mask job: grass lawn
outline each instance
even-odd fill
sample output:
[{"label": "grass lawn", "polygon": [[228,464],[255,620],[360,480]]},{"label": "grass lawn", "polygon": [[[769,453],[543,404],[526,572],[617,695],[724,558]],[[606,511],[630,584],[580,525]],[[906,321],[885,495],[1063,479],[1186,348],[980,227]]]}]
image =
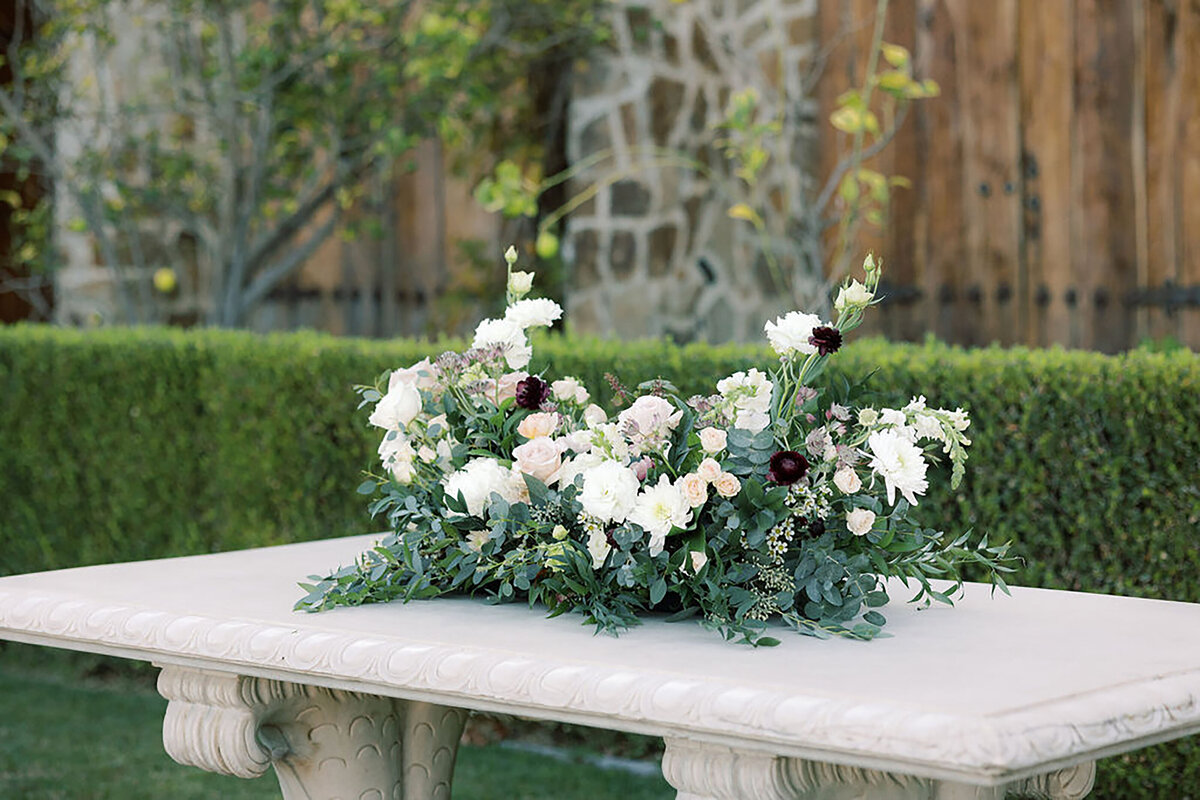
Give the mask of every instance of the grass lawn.
[{"label": "grass lawn", "polygon": [[[110,660],[0,642],[0,798],[7,800],[152,800],[169,797],[178,800],[264,800],[281,797],[273,772],[253,781],[216,775],[176,764],[163,752],[160,730],[166,703],[153,689],[152,668],[115,671]],[[521,800],[667,800],[675,794],[660,776],[642,776],[580,763],[587,754],[580,751],[568,760],[493,745],[461,747],[454,787],[454,800],[488,800],[499,796]]]}]

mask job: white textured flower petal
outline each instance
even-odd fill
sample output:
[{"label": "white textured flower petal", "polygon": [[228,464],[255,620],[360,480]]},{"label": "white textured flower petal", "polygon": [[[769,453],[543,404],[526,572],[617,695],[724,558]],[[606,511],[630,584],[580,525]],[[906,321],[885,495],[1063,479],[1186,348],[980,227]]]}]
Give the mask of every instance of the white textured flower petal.
[{"label": "white textured flower petal", "polygon": [[534,326],[549,326],[562,317],[562,308],[552,300],[543,298],[521,300],[508,307],[504,319],[517,325],[523,330]]}]

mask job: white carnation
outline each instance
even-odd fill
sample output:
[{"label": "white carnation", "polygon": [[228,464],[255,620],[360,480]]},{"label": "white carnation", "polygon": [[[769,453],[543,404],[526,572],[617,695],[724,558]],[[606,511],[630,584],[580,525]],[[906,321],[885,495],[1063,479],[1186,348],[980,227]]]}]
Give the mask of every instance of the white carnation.
[{"label": "white carnation", "polygon": [[928,485],[926,478],[927,464],[920,449],[899,430],[885,430],[872,433],[868,439],[868,446],[873,455],[870,465],[873,470],[884,479],[889,503],[894,505],[896,490],[900,492],[911,505],[917,505],[916,495],[925,493]]},{"label": "white carnation", "polygon": [[625,521],[637,500],[640,483],[632,470],[614,461],[606,460],[598,465],[590,468],[583,472],[583,488],[579,496],[579,500],[585,512],[606,523]]},{"label": "white carnation", "polygon": [[480,517],[494,492],[510,502],[515,502],[518,498],[511,472],[494,459],[485,457],[479,457],[471,460],[459,470],[452,473],[443,480],[444,491],[448,496],[455,497],[461,494],[470,515]]},{"label": "white carnation", "polygon": [[517,325],[523,330],[530,327],[551,325],[562,316],[562,308],[552,300],[544,298],[521,300],[508,307],[504,319]]},{"label": "white carnation", "polygon": [[817,352],[817,348],[808,342],[815,328],[824,325],[817,315],[793,311],[765,325],[764,329],[771,346],[780,356],[787,357],[796,354],[809,355]]},{"label": "white carnation", "polygon": [[506,318],[501,320],[486,319],[480,322],[476,329],[472,345],[475,349],[498,345],[503,349],[505,358],[510,368],[515,370],[527,367],[532,355],[532,349],[526,337],[522,326]]}]

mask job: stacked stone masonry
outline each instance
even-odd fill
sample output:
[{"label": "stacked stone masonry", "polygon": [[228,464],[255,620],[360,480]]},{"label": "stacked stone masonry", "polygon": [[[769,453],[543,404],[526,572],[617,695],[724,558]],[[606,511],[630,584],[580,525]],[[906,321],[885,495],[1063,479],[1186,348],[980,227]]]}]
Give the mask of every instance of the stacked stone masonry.
[{"label": "stacked stone masonry", "polygon": [[[578,67],[568,119],[568,159],[575,165],[593,159],[597,165],[574,180],[575,192],[596,191],[569,219],[564,255],[573,267],[567,313],[575,331],[627,337],[666,336],[682,341],[759,340],[764,320],[793,307],[793,302],[761,255],[762,241],[749,222],[728,217],[731,206],[744,201],[764,215],[771,246],[786,272],[806,274],[789,244],[791,225],[812,188],[809,183],[815,157],[817,105],[809,90],[817,51],[817,0],[622,0],[614,6],[612,48]],[[719,149],[720,129],[732,93],[749,87],[757,91],[764,109],[783,109],[783,127],[762,177],[753,188],[737,178]]]}]

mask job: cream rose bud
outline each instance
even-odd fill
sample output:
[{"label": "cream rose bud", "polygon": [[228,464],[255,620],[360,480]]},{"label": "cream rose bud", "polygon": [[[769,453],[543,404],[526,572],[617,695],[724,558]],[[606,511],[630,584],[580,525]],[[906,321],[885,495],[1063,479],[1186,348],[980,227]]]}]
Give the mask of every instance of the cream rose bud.
[{"label": "cream rose bud", "polygon": [[562,444],[542,435],[514,448],[513,453],[515,467],[522,472],[536,478],[546,485],[552,485],[557,479],[561,464]]},{"label": "cream rose bud", "polygon": [[607,413],[599,406],[595,404],[589,404],[583,413],[583,417],[586,424],[590,427],[603,423],[607,420]]},{"label": "cream rose bud", "polygon": [[524,297],[531,290],[534,275],[530,272],[520,271],[515,271],[510,274],[508,284],[508,292],[518,298]]},{"label": "cream rose bud", "polygon": [[691,551],[689,555],[693,572],[697,573],[704,567],[708,560],[706,553],[702,551]]},{"label": "cream rose bud", "polygon": [[873,293],[868,290],[865,285],[853,279],[849,285],[841,287],[834,304],[835,310],[842,314],[849,309],[863,308],[869,304],[873,298]]},{"label": "cream rose bud", "polygon": [[679,488],[686,502],[693,508],[703,505],[708,500],[708,481],[696,473],[689,473],[679,478]]},{"label": "cream rose bud", "polygon": [[732,474],[727,472],[722,472],[714,482],[714,488],[721,497],[728,498],[733,498],[740,492],[741,486],[740,482],[737,477]]},{"label": "cream rose bud", "polygon": [[862,482],[856,471],[848,467],[843,467],[835,472],[833,480],[838,489],[845,494],[853,494],[859,491],[862,487]]},{"label": "cream rose bud", "polygon": [[559,418],[556,413],[544,412],[538,412],[529,415],[522,420],[517,429],[518,433],[530,440],[551,435],[557,428],[559,424]]},{"label": "cream rose bud", "polygon": [[720,465],[715,459],[710,458],[706,458],[701,461],[696,470],[696,474],[700,477],[707,483],[712,483],[718,479],[722,471]]},{"label": "cream rose bud", "polygon": [[701,445],[705,452],[711,454],[716,454],[724,450],[727,445],[727,434],[724,430],[713,427],[700,429],[699,436]]},{"label": "cream rose bud", "polygon": [[568,377],[554,381],[551,385],[551,390],[555,399],[560,402],[572,402],[582,405],[588,402],[590,395],[575,377]]},{"label": "cream rose bud", "polygon": [[869,509],[857,508],[847,513],[846,518],[847,529],[854,535],[861,536],[869,532],[873,527],[876,517],[875,513]]},{"label": "cream rose bud", "polygon": [[567,528],[560,524],[558,524],[552,529],[551,536],[557,541],[565,540],[569,536],[569,532]]}]

